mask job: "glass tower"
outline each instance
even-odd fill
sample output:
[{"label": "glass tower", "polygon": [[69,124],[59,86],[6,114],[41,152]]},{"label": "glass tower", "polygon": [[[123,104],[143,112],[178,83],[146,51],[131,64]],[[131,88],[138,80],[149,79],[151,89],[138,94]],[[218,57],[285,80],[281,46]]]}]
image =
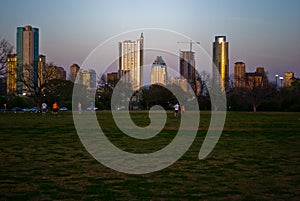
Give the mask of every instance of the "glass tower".
[{"label": "glass tower", "polygon": [[[28,25],[23,27],[17,27],[17,75],[19,79],[17,79],[17,94],[21,94],[25,92],[29,93],[38,86],[38,73],[39,51],[39,29],[32,27]],[[30,86],[30,89],[25,87],[23,83],[21,82],[20,78]]]},{"label": "glass tower", "polygon": [[[220,76],[220,82],[222,90],[222,91],[226,91],[228,89],[229,73],[229,68],[228,49],[228,42],[226,42],[226,36],[215,36],[215,42],[213,42],[213,63],[219,72],[218,72]],[[217,76],[213,75],[214,79]],[[214,69],[213,71],[215,73],[216,73]]]},{"label": "glass tower", "polygon": [[195,68],[195,52],[189,51],[180,51],[180,59],[179,63],[180,67],[180,74],[182,77],[182,78],[186,79],[191,86],[194,91],[196,91],[196,85]]}]

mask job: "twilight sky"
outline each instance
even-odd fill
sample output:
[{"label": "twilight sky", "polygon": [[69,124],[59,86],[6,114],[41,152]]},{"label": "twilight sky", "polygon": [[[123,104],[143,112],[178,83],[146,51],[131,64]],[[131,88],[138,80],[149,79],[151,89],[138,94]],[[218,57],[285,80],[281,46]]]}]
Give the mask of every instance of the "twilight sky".
[{"label": "twilight sky", "polygon": [[[16,47],[16,27],[29,24],[40,29],[40,53],[45,54],[48,62],[52,62],[68,70],[70,65],[74,63],[82,64],[91,51],[104,41],[114,36],[134,29],[151,28],[159,28],[172,30],[185,35],[196,41],[200,41],[203,49],[210,55],[212,54],[212,44],[215,35],[226,35],[229,43],[230,74],[233,74],[233,64],[237,61],[245,61],[247,71],[254,71],[256,66],[264,66],[272,80],[276,73],[281,75],[287,71],[294,71],[296,76],[300,78],[300,0],[294,0],[188,0],[106,0],[53,0],[49,1],[27,0],[1,0],[0,7],[0,38],[4,37]],[[188,49],[188,44],[178,44],[170,39],[169,44],[174,43],[173,50]],[[118,53],[117,44],[109,50],[114,56]],[[126,38],[133,40],[139,37],[138,35],[134,38]],[[147,41],[147,34],[144,39]]]}]

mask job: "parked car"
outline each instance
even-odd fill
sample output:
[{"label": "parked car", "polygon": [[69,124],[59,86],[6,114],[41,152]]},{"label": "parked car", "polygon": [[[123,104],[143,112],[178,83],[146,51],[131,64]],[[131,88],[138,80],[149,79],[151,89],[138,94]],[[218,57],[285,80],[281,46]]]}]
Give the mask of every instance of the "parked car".
[{"label": "parked car", "polygon": [[62,111],[67,111],[69,109],[66,107],[60,107],[59,110]]},{"label": "parked car", "polygon": [[87,110],[89,111],[94,110],[95,111],[99,109],[97,107],[93,107],[92,109],[92,107],[88,107]]},{"label": "parked car", "polygon": [[22,108],[18,107],[14,107],[13,109],[12,107],[12,111],[16,113],[18,111],[22,111]]},{"label": "parked car", "polygon": [[35,112],[35,113],[39,112],[39,108],[37,107],[32,107],[30,110],[30,112]]},{"label": "parked car", "polygon": [[30,112],[30,109],[28,108],[23,108],[22,111],[25,112]]},{"label": "parked car", "polygon": [[117,110],[125,110],[125,106],[119,106],[118,105]]}]

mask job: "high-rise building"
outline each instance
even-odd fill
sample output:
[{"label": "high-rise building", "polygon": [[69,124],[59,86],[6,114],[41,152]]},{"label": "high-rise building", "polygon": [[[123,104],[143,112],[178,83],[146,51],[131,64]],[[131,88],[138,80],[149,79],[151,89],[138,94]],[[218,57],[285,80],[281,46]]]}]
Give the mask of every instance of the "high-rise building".
[{"label": "high-rise building", "polygon": [[[28,84],[26,85],[34,86],[38,86],[38,72],[39,50],[39,29],[32,27],[28,25],[23,27],[17,27],[17,76],[23,78],[22,80]],[[30,93],[30,90],[34,89],[29,89],[22,83],[21,79],[17,79],[17,93],[21,94],[25,92]]]},{"label": "high-rise building", "polygon": [[116,72],[110,72],[112,73],[107,73],[107,84],[110,86],[115,86],[117,84],[118,78],[118,73]]},{"label": "high-rise building", "polygon": [[46,72],[47,76],[48,81],[49,80],[58,79],[62,80],[66,80],[66,72],[63,67],[52,66],[48,66],[46,69],[47,73]]},{"label": "high-rise building", "polygon": [[79,65],[78,64],[74,64],[70,66],[70,80],[71,82],[75,82],[76,78],[77,75],[80,69]]},{"label": "high-rise building", "polygon": [[194,91],[196,91],[196,86],[195,69],[195,53],[191,51],[180,51],[180,74],[182,77],[182,78],[187,80],[187,81],[191,86]]},{"label": "high-rise building", "polygon": [[[226,36],[215,36],[215,42],[213,42],[213,63],[219,72],[218,72],[220,76],[220,82],[222,90],[225,91],[228,89],[229,73],[229,68],[228,49],[228,43],[226,40]],[[215,80],[216,75],[214,75],[216,73],[214,69],[213,71],[213,76]]]},{"label": "high-rise building", "polygon": [[245,63],[243,62],[236,62],[234,65],[234,86],[237,87],[245,87],[245,82],[246,70]]},{"label": "high-rise building", "polygon": [[177,86],[181,87],[181,89],[185,92],[187,92],[187,87],[188,89],[187,84],[187,80],[185,78],[179,77],[171,77],[171,84],[177,85]]},{"label": "high-rise building", "polygon": [[137,90],[141,88],[142,84],[142,67],[144,62],[143,59],[143,42],[144,38],[142,33],[139,39],[135,40],[136,41],[126,40],[122,42],[119,42],[119,59],[118,68],[119,78],[123,77],[125,81],[126,82],[131,83],[133,89]]},{"label": "high-rise building", "polygon": [[294,78],[294,73],[292,72],[285,72],[284,81],[284,87],[288,87],[291,86],[292,82]]},{"label": "high-rise building", "polygon": [[256,72],[250,72],[246,73],[246,81],[245,83],[246,87],[250,87],[251,88],[256,87],[260,87],[267,86],[268,82],[268,80],[265,72],[264,67],[257,67],[256,70]]},{"label": "high-rise building", "polygon": [[151,71],[151,84],[161,84],[166,85],[167,83],[167,68],[166,64],[163,60],[161,56],[157,56],[156,60],[153,63]]},{"label": "high-rise building", "polygon": [[79,83],[87,87],[88,88],[92,88],[92,89],[96,88],[96,74],[95,70],[91,69],[80,69],[78,76],[79,74]]},{"label": "high-rise building", "polygon": [[16,94],[17,86],[17,55],[15,54],[11,54],[7,56],[7,83],[7,94],[13,95]]},{"label": "high-rise building", "polygon": [[66,72],[64,68],[62,67],[57,67],[57,79],[66,80]]},{"label": "high-rise building", "polygon": [[44,73],[46,66],[46,56],[42,55],[39,55],[38,68],[38,87],[39,87],[43,84],[45,77],[44,78]]}]

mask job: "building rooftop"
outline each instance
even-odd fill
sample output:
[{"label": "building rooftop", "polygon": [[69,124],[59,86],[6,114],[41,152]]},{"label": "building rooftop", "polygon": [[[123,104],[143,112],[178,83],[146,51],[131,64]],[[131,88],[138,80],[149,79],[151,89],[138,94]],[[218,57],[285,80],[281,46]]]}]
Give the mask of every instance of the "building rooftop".
[{"label": "building rooftop", "polygon": [[159,65],[164,66],[167,64],[163,61],[162,56],[157,56],[156,60],[153,62],[153,65]]}]

